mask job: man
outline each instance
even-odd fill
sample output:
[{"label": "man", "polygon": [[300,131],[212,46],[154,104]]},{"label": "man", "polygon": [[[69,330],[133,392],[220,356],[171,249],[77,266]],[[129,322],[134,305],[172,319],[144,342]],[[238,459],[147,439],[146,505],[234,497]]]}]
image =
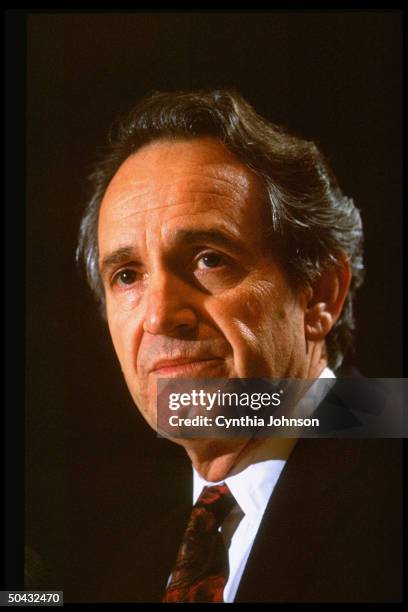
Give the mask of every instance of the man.
[{"label": "man", "polygon": [[[95,191],[82,222],[78,255],[85,260],[89,282],[99,300],[131,396],[148,423],[156,429],[156,393],[158,378],[239,378],[312,379],[335,376],[352,341],[354,292],[362,282],[362,229],[360,215],[352,200],[343,195],[316,145],[290,135],[262,118],[235,92],[155,94],[138,105],[121,126],[95,176]],[[400,597],[399,498],[400,443],[395,440],[312,440],[209,437],[173,440],[185,448],[194,470],[192,518],[166,508],[167,527],[156,520],[121,567],[123,599],[130,601],[200,602],[279,601],[395,601]],[[207,495],[227,510],[217,523]],[[198,537],[194,515],[205,513],[205,530]],[[191,538],[202,546],[191,552]],[[211,540],[211,554],[202,552]]]}]

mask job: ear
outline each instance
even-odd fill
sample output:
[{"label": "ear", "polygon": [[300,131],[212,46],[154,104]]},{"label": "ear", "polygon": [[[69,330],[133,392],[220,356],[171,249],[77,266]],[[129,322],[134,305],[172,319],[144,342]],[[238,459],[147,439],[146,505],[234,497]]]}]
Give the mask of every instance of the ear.
[{"label": "ear", "polygon": [[344,255],[329,269],[322,273],[315,283],[310,288],[309,300],[305,312],[305,336],[307,340],[315,341],[324,340],[340,316],[349,289],[351,278],[351,271],[349,261]]}]

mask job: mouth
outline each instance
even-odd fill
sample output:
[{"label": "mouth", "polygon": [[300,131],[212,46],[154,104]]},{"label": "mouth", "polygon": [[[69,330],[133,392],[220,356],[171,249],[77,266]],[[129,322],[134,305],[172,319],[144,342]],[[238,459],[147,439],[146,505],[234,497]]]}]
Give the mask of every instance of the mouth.
[{"label": "mouth", "polygon": [[150,373],[156,376],[167,378],[179,376],[182,377],[193,377],[203,373],[215,367],[219,367],[224,360],[220,358],[207,358],[199,359],[194,359],[164,360],[160,362],[152,369]]}]

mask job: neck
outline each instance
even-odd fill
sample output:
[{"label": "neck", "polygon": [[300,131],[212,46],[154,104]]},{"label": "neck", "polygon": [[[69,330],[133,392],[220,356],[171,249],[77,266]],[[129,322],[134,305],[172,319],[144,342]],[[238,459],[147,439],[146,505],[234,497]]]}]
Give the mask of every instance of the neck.
[{"label": "neck", "polygon": [[309,355],[309,359],[301,378],[314,379],[318,379],[324,369],[327,365],[327,357],[325,345],[323,342],[319,343],[315,342],[316,343],[309,343],[308,350]]},{"label": "neck", "polygon": [[[292,451],[297,441],[297,438],[271,438],[261,439],[244,438],[240,439],[204,439],[192,441],[185,445],[186,451],[196,471],[206,480],[212,482],[218,482],[243,470],[251,464],[270,459],[287,459]],[[327,364],[326,356],[321,346],[312,345],[308,365],[303,373],[302,378],[309,379],[318,378]]]},{"label": "neck", "polygon": [[201,440],[199,445],[186,447],[186,451],[196,471],[206,480],[212,482],[218,482],[242,471],[251,464],[271,459],[287,459],[295,446],[297,438],[278,438],[252,439],[218,440]]},{"label": "neck", "polygon": [[248,439],[231,440],[213,439],[202,440],[189,441],[190,442],[185,448],[194,468],[204,479],[213,482],[217,482],[225,479],[230,473],[236,463],[248,444]]}]

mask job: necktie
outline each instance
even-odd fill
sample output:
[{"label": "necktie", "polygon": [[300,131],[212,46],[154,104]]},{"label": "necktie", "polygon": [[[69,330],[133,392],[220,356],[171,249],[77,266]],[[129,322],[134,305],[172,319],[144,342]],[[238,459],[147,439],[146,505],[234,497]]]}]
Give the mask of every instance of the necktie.
[{"label": "necktie", "polygon": [[164,603],[181,602],[204,602],[219,603],[223,602],[223,591],[228,578],[229,569],[227,552],[219,528],[236,503],[227,486],[223,484],[204,488],[193,509],[180,547],[170,582],[167,587],[163,600]]}]

